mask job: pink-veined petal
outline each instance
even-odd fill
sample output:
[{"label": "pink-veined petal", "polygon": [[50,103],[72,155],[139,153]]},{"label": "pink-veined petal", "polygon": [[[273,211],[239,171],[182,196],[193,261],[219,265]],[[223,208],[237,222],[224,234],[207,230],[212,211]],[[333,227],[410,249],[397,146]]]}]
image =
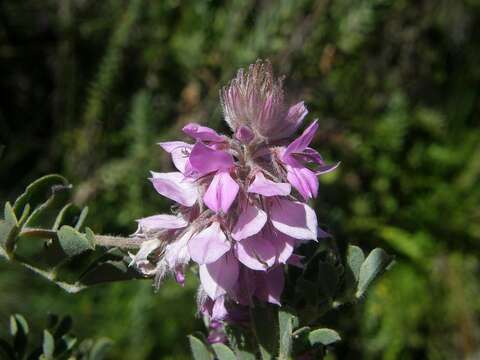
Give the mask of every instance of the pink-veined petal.
[{"label": "pink-veined petal", "polygon": [[161,173],[151,172],[152,176],[151,180],[155,188],[160,194],[181,204],[189,207],[193,206],[197,200],[198,194],[196,184],[185,177],[182,173],[178,172]]},{"label": "pink-veined petal", "polygon": [[280,301],[284,286],[284,277],[283,266],[277,266],[264,273],[257,273],[257,288],[255,294],[258,299],[277,305],[281,305]]},{"label": "pink-veined petal", "polygon": [[308,111],[303,101],[293,105],[289,108],[284,120],[281,124],[281,128],[275,129],[274,139],[279,139],[288,137],[292,135],[297,129],[301,124],[304,119],[308,113]]},{"label": "pink-veined petal", "polygon": [[316,169],[316,175],[321,175],[334,171],[340,164],[340,162],[338,162],[334,164],[321,166],[320,168]]},{"label": "pink-veined petal", "polygon": [[182,129],[184,133],[195,139],[200,141],[223,142],[224,138],[211,128],[194,123],[189,123]]},{"label": "pink-veined petal", "polygon": [[316,150],[309,147],[305,148],[301,153],[296,153],[293,155],[295,158],[307,163],[313,163],[322,166],[324,165],[324,161],[321,155]]},{"label": "pink-veined petal", "polygon": [[285,264],[291,256],[293,252],[295,245],[295,239],[282,233],[278,231],[271,231],[271,241],[276,250],[277,258],[277,262]]},{"label": "pink-veined petal", "polygon": [[170,243],[165,247],[164,258],[166,263],[170,269],[175,269],[180,266],[186,265],[190,260],[190,253],[188,245],[189,241],[192,236],[192,231],[188,229],[181,237]]},{"label": "pink-veined petal", "polygon": [[162,214],[151,216],[143,218],[137,220],[142,231],[146,232],[159,230],[166,229],[178,229],[186,227],[188,223],[182,216],[176,215]]},{"label": "pink-veined petal", "polygon": [[203,197],[204,202],[212,211],[216,212],[220,212],[227,213],[229,209],[236,197],[238,193],[239,189],[239,185],[233,179],[228,172],[220,171],[213,178],[208,188]]},{"label": "pink-veined petal", "polygon": [[268,238],[264,237],[265,233],[260,233],[245,239],[244,239],[236,244],[236,255],[239,261],[252,270],[261,270],[265,271],[275,263],[276,255],[277,255],[276,250]]},{"label": "pink-veined petal", "polygon": [[200,280],[204,290],[210,298],[214,300],[225,294],[234,287],[238,278],[239,268],[238,261],[232,254],[228,253],[215,262],[208,264],[200,265],[199,270]]},{"label": "pink-veined petal", "polygon": [[267,220],[267,216],[264,211],[248,204],[247,204],[240,214],[236,223],[232,231],[232,236],[235,240],[239,241],[243,239],[254,235],[260,232],[260,231],[264,226]]},{"label": "pink-veined petal", "polygon": [[202,176],[209,173],[219,170],[225,170],[231,168],[234,164],[232,155],[224,151],[220,150],[215,150],[201,142],[197,142],[192,149],[190,154],[189,161],[192,170]]},{"label": "pink-veined petal", "polygon": [[139,251],[134,255],[131,255],[132,259],[132,261],[129,265],[137,264],[141,262],[146,261],[148,262],[148,257],[152,251],[156,250],[160,245],[160,240],[158,239],[151,239],[153,240],[148,240],[141,243]]},{"label": "pink-veined petal", "polygon": [[290,159],[290,164],[286,164],[287,174],[287,179],[290,183],[302,196],[306,200],[311,198],[315,198],[318,194],[319,182],[316,174],[307,168],[302,165],[294,159]]},{"label": "pink-veined petal", "polygon": [[192,259],[199,264],[208,264],[214,262],[224,255],[231,248],[231,244],[228,242],[224,232],[220,229],[220,225],[216,222],[192,237],[188,243],[189,252]]},{"label": "pink-veined petal", "polygon": [[224,320],[228,313],[228,312],[225,306],[225,296],[221,296],[217,298],[216,299],[212,308],[212,313],[211,320],[215,320],[219,321]]},{"label": "pink-veined petal", "polygon": [[258,172],[255,176],[254,181],[250,185],[247,192],[256,193],[265,196],[286,196],[290,194],[291,188],[290,184],[286,183],[279,183],[266,179],[262,172]]},{"label": "pink-veined petal", "polygon": [[318,128],[317,119],[311,124],[310,124],[298,138],[288,145],[283,154],[283,161],[287,162],[285,158],[289,156],[294,153],[300,153],[308,147],[314,136]]},{"label": "pink-veined petal", "polygon": [[317,240],[317,218],[313,209],[306,204],[298,202],[282,199],[276,199],[271,202],[270,211],[270,219],[274,227],[281,232],[293,238],[303,240]]},{"label": "pink-veined petal", "polygon": [[169,142],[164,142],[158,143],[165,151],[171,154],[172,160],[176,168],[182,173],[186,173],[186,170],[191,150],[193,147],[193,145],[180,141],[173,141]]}]

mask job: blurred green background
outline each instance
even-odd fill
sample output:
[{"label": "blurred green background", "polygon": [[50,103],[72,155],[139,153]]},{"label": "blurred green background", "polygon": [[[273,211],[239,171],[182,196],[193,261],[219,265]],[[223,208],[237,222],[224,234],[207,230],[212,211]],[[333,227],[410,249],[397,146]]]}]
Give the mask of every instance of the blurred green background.
[{"label": "blurred green background", "polygon": [[[270,58],[278,74],[285,74],[290,101],[305,99],[311,112],[309,120],[318,117],[322,126],[314,145],[329,161],[343,161],[339,171],[322,178],[321,193],[316,205],[320,219],[338,239],[369,248],[380,246],[397,255],[397,263],[372,290],[359,306],[342,308],[329,316],[344,339],[331,357],[338,359],[480,359],[480,126],[480,0],[379,0],[181,1],[7,0],[0,3],[0,144],[6,145],[0,160],[0,202],[15,198],[29,182],[46,173],[63,173],[75,186],[75,202],[90,205],[89,225],[97,233],[130,234],[136,229],[134,219],[167,210],[169,206],[148,184],[148,170],[164,171],[172,167],[155,142],[182,137],[179,130],[187,121],[196,121],[224,130],[217,92],[240,68],[260,58]],[[6,330],[9,314],[17,311],[27,316],[38,331],[49,312],[73,315],[78,336],[107,336],[115,341],[111,359],[189,359],[186,335],[202,327],[195,315],[195,280],[191,278],[184,289],[169,281],[155,294],[149,281],[102,286],[72,296],[24,270],[0,261],[0,335]]]}]

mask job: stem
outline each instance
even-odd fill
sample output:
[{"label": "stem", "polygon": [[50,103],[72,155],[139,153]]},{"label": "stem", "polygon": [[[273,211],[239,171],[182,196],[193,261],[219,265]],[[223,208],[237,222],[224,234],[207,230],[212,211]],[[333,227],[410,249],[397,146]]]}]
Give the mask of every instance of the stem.
[{"label": "stem", "polygon": [[[105,235],[94,235],[96,245],[100,246],[109,247],[116,247],[124,249],[135,249],[139,248],[144,239],[139,237],[121,237]],[[47,238],[52,239],[57,237],[57,233],[56,231],[39,228],[27,228],[22,229],[20,236],[27,236],[39,238]]]}]

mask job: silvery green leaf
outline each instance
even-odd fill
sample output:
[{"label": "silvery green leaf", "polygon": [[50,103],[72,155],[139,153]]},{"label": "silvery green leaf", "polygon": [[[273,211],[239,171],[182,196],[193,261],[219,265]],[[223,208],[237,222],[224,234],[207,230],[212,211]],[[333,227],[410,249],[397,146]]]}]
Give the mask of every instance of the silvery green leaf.
[{"label": "silvery green leaf", "polygon": [[20,213],[23,209],[27,203],[34,204],[38,204],[42,202],[45,198],[45,192],[49,191],[53,193],[52,189],[55,189],[55,187],[69,187],[69,182],[62,176],[57,174],[53,174],[44,176],[36,180],[32,184],[28,185],[24,192],[17,199],[14,204],[13,208],[16,213]]},{"label": "silvery green leaf", "polygon": [[362,297],[368,288],[375,279],[384,272],[387,268],[392,262],[392,257],[386,253],[383,249],[376,248],[369,254],[360,269],[359,278],[359,282],[356,295],[358,298]]},{"label": "silvery green leaf", "polygon": [[314,346],[320,344],[324,346],[327,346],[332,344],[341,340],[341,338],[337,332],[331,329],[325,328],[321,328],[323,329],[317,329],[313,331],[311,331],[308,335],[308,339],[311,346]]},{"label": "silvery green leaf", "polygon": [[105,338],[102,338],[98,340],[93,345],[88,358],[90,360],[100,360],[104,359],[107,353],[111,347],[113,342],[109,339]]},{"label": "silvery green leaf", "polygon": [[348,246],[347,259],[347,263],[349,268],[352,272],[357,283],[358,283],[360,272],[361,265],[362,265],[365,259],[364,253],[363,253],[362,249],[357,246],[350,245]]},{"label": "silvery green leaf", "polygon": [[189,335],[188,337],[192,354],[194,360],[211,360],[212,358],[211,354],[206,346],[201,340],[196,337],[192,335]]},{"label": "silvery green leaf", "polygon": [[67,203],[60,211],[57,215],[53,226],[52,229],[53,230],[55,231],[59,229],[59,228],[64,222],[65,215],[66,215],[68,211],[72,208],[72,204],[71,203]]},{"label": "silvery green leaf", "polygon": [[5,249],[7,253],[11,253],[13,251],[19,232],[18,221],[12,207],[9,202],[6,202],[4,209],[4,220],[0,220],[0,245]]},{"label": "silvery green leaf", "polygon": [[212,347],[218,360],[235,360],[237,359],[234,353],[230,348],[225,345],[220,343],[215,343],[217,344],[212,344]]},{"label": "silvery green leaf", "polygon": [[64,225],[58,230],[57,234],[60,245],[64,252],[70,257],[77,255],[89,250],[94,250],[95,247],[87,237],[70,226]]},{"label": "silvery green leaf", "polygon": [[293,339],[292,335],[296,316],[290,312],[281,308],[278,312],[279,334],[279,360],[286,360],[291,358],[291,355]]},{"label": "silvery green leaf", "polygon": [[102,283],[132,279],[141,278],[141,275],[135,270],[127,265],[125,261],[118,261],[108,260],[100,263],[86,273],[80,278],[80,282],[85,285],[89,286]]},{"label": "silvery green leaf", "polygon": [[80,231],[86,218],[88,214],[88,207],[84,207],[81,212],[79,216],[79,218],[75,225],[75,229],[78,231]]},{"label": "silvery green leaf", "polygon": [[55,342],[53,337],[49,331],[48,330],[44,330],[43,345],[42,350],[43,348],[43,354],[45,358],[49,360],[54,358],[53,357],[55,349]]},{"label": "silvery green leaf", "polygon": [[28,339],[29,327],[27,322],[24,317],[18,314],[10,316],[10,331],[13,337],[13,347],[15,352],[19,358],[23,358],[23,357],[26,352],[28,343]]}]

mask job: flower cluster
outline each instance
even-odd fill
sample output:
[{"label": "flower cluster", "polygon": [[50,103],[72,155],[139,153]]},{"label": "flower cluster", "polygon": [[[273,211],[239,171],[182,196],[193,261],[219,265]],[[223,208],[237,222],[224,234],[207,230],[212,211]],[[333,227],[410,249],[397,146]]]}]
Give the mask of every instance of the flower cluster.
[{"label": "flower cluster", "polygon": [[254,299],[279,305],[284,283],[283,264],[301,265],[301,259],[293,252],[300,243],[317,239],[326,235],[318,226],[315,212],[306,202],[318,194],[318,175],[334,170],[337,165],[326,165],[320,154],[309,146],[318,128],[317,120],[310,124],[297,139],[289,143],[289,138],[296,132],[308,112],[302,101],[288,108],[284,103],[282,81],[274,78],[269,62],[257,61],[245,73],[242,69],[220,95],[225,118],[234,135],[230,138],[210,128],[192,123],[183,128],[184,133],[194,140],[193,144],[180,141],[164,142],[159,145],[170,154],[177,171],[164,173],[152,172],[151,182],[158,193],[176,202],[173,214],[162,214],[140,219],[136,235],[144,238],[139,252],[133,256],[133,262],[142,273],[155,277],[158,285],[166,273],[172,273],[181,285],[184,281],[184,271],[190,260],[198,264],[201,287],[199,291],[199,305],[212,321],[225,320],[229,315],[228,304],[250,305]]}]

